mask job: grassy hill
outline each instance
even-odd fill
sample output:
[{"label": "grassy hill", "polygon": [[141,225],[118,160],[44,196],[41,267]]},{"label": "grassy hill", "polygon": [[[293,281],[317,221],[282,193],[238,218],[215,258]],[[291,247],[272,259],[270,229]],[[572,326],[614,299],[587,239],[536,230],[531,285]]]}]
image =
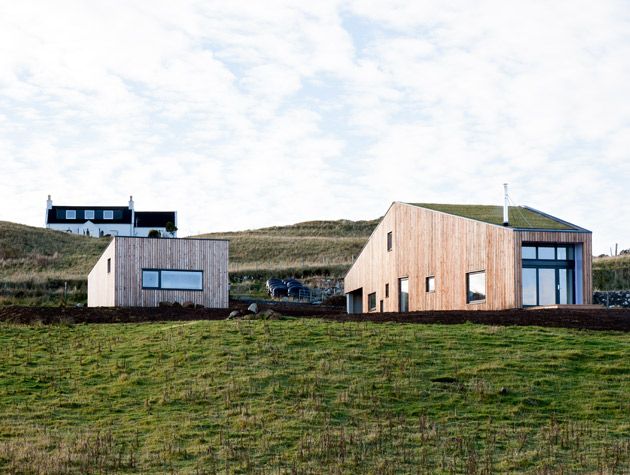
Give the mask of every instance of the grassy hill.
[{"label": "grassy hill", "polygon": [[621,289],[625,290],[630,289],[630,255],[621,255],[623,256],[594,258],[593,263],[593,282],[595,290],[617,290]]},{"label": "grassy hill", "polygon": [[555,329],[454,325],[395,325],[298,321],[207,321],[149,324],[19,326],[0,323],[0,473],[304,473],[628,473],[630,469],[630,428],[628,334]]},{"label": "grassy hill", "polygon": [[67,299],[69,303],[83,301],[87,298],[86,278],[90,270],[109,242],[109,238],[92,238],[73,235],[61,232],[7,222],[0,221],[0,304],[14,303],[59,304],[63,298],[64,282],[68,283]]},{"label": "grassy hill", "polygon": [[339,276],[343,275],[354,259],[360,252],[379,220],[363,221],[338,220],[340,221],[310,221],[288,226],[264,228],[237,232],[203,234],[195,237],[226,239],[230,239],[230,270],[235,273],[260,273],[291,269],[301,270],[305,273],[309,270],[327,268]]}]

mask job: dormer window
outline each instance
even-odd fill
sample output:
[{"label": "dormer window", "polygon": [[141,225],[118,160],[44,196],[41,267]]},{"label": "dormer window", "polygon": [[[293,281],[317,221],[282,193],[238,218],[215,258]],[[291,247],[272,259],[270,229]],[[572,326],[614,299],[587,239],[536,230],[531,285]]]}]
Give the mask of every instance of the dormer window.
[{"label": "dormer window", "polygon": [[104,210],[103,213],[103,219],[112,220],[114,216],[114,214],[113,210]]},{"label": "dormer window", "polygon": [[66,219],[71,220],[72,218],[72,220],[76,219],[76,210],[66,210]]},{"label": "dormer window", "polygon": [[85,210],[84,213],[84,217],[86,220],[90,220],[94,219],[95,215],[95,214],[94,210]]}]

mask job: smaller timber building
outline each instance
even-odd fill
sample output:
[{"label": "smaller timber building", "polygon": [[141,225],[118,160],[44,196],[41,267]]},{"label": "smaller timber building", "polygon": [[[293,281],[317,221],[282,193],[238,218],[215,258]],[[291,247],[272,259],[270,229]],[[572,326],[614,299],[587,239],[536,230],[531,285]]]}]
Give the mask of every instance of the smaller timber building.
[{"label": "smaller timber building", "polygon": [[534,306],[592,304],[592,233],[587,230],[529,207],[439,204],[418,204],[394,202],[376,228],[362,251],[345,277],[345,287],[348,313],[438,310],[497,310]]},{"label": "smaller timber building", "polygon": [[147,307],[158,306],[160,302],[189,302],[211,308],[228,308],[228,240],[125,237],[124,237],[117,236],[113,239],[88,275],[88,306]]}]

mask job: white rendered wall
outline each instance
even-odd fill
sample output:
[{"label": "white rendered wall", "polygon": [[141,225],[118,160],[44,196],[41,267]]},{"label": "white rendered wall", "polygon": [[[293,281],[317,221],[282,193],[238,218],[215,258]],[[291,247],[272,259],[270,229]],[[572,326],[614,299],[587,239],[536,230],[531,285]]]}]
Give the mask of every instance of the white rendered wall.
[{"label": "white rendered wall", "polygon": [[[115,306],[115,272],[116,266],[115,245],[113,240],[104,252],[88,275],[88,307]],[[107,262],[109,258],[110,262],[110,272],[108,272]]]},{"label": "white rendered wall", "polygon": [[87,223],[48,223],[47,228],[64,232],[70,232],[74,234],[85,235],[85,231],[89,229],[91,237],[99,237],[101,229],[103,232],[103,236],[109,234],[113,236],[129,236],[131,228],[130,224],[109,224],[105,223],[99,224],[95,224],[88,221]]}]

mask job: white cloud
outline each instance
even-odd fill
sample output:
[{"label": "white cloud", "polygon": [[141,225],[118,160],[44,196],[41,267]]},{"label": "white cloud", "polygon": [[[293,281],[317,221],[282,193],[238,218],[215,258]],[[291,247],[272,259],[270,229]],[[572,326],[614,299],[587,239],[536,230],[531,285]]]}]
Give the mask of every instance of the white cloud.
[{"label": "white cloud", "polygon": [[248,228],[322,218],[371,218],[382,214],[392,200],[500,203],[502,182],[510,182],[517,202],[540,208],[595,231],[595,252],[605,252],[613,242],[630,249],[630,230],[623,204],[629,201],[630,100],[626,85],[630,72],[630,10],[625,2],[409,2],[403,1],[235,2],[79,2],[12,1],[0,5],[0,188],[4,205],[2,219],[40,225],[46,193],[65,203],[124,203],[133,192],[139,209],[178,209],[182,233]]}]

